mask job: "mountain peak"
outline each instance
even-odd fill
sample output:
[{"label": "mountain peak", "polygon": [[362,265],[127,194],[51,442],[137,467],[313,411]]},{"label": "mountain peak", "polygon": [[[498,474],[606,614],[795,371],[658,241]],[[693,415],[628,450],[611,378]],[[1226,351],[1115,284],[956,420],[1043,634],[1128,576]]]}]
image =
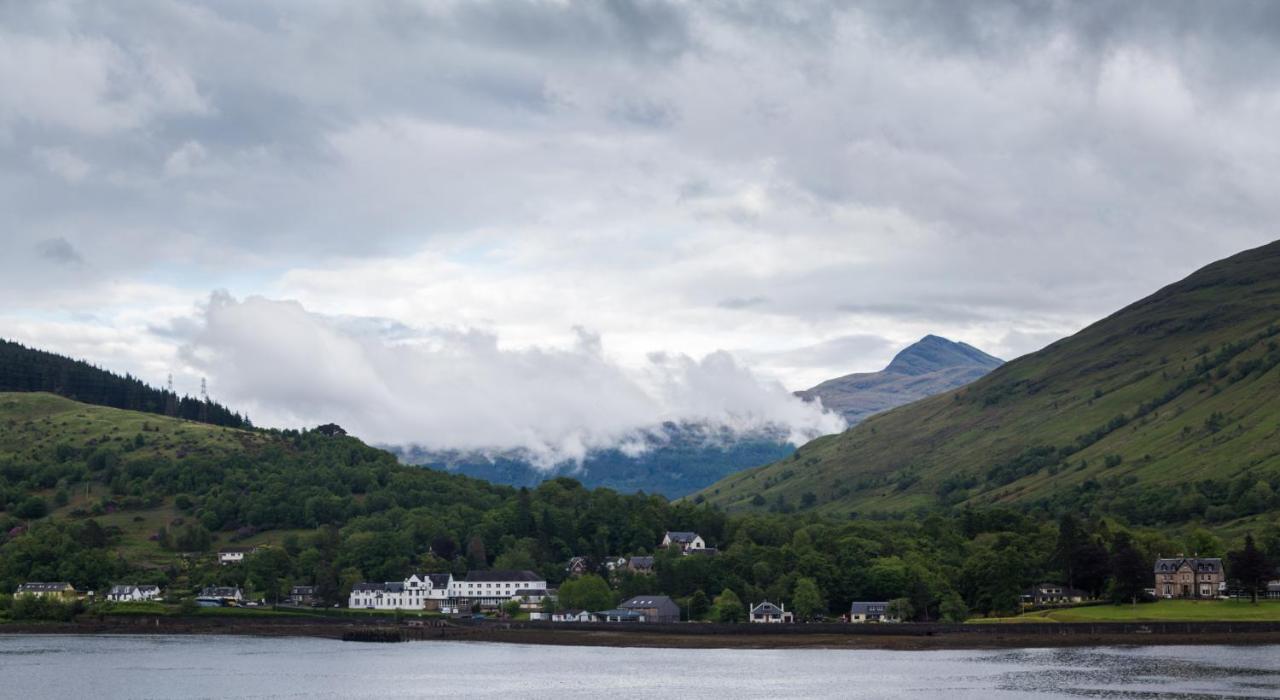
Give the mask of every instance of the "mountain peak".
[{"label": "mountain peak", "polygon": [[940,336],[929,334],[897,354],[886,368],[884,372],[905,375],[921,375],[952,367],[973,365],[993,369],[1003,364],[1001,360],[965,343],[953,341]]}]

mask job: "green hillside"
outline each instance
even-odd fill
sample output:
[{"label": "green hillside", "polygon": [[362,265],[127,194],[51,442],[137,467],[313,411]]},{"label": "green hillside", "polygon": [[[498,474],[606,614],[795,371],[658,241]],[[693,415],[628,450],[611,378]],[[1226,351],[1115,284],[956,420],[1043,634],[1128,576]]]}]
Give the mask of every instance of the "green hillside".
[{"label": "green hillside", "polygon": [[1280,248],[1280,241],[1219,261],[1045,349],[1012,361],[969,386],[881,414],[842,434],[817,439],[786,460],[731,476],[700,493],[701,498],[728,508],[814,509],[830,512],[901,512],[937,504],[978,506],[999,503],[1063,512],[1109,514],[1147,525],[1202,519],[1222,522],[1276,509],[1280,476]]}]

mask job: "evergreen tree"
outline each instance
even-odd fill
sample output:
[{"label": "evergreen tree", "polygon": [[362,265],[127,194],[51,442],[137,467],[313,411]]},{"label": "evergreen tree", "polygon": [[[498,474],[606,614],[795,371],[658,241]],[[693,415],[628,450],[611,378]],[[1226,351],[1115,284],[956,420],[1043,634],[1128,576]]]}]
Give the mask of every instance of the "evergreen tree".
[{"label": "evergreen tree", "polygon": [[1122,531],[1115,536],[1111,556],[1112,580],[1111,596],[1113,601],[1118,603],[1127,601],[1135,603],[1144,595],[1145,590],[1153,580],[1150,564],[1135,547],[1129,534]]},{"label": "evergreen tree", "polygon": [[1252,533],[1246,535],[1243,549],[1228,553],[1228,572],[1230,579],[1237,585],[1250,593],[1252,602],[1256,604],[1259,591],[1264,591],[1268,582],[1276,574],[1273,565],[1269,562],[1265,553],[1256,547]]},{"label": "evergreen tree", "polygon": [[800,578],[796,583],[793,598],[793,609],[798,619],[803,620],[808,620],[818,613],[826,611],[822,593],[817,584],[812,578]]}]

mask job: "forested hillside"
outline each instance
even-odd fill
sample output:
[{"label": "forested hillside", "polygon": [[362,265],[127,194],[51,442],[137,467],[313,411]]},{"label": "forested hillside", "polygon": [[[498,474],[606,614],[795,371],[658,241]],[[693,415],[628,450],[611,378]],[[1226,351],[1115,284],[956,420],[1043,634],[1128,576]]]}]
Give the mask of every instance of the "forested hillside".
[{"label": "forested hillside", "polygon": [[[1150,585],[1147,562],[1156,554],[1182,550],[1222,554],[1239,541],[1192,528],[1135,531],[1105,520],[1052,520],[1006,508],[939,510],[920,519],[883,521],[769,513],[729,515],[703,504],[671,502],[660,496],[622,495],[559,477],[526,490],[399,464],[392,455],[331,431],[242,431],[73,402],[50,394],[0,394],[0,592],[29,580],[67,580],[82,590],[101,590],[110,583],[157,583],[176,597],[190,596],[204,584],[245,585],[255,597],[276,598],[292,584],[317,585],[324,600],[341,603],[358,580],[397,580],[413,570],[462,573],[471,568],[536,569],[554,583],[563,581],[570,556],[589,556],[599,565],[607,555],[657,554],[656,576],[624,574],[566,587],[565,601],[578,601],[571,589],[592,588],[591,600],[610,605],[629,595],[671,594],[693,616],[740,621],[745,602],[763,599],[794,601],[800,614],[838,614],[856,599],[901,599],[916,619],[962,619],[971,613],[1012,612],[1021,589],[1042,580],[1060,580],[1123,599]],[[657,547],[667,529],[696,531],[721,552],[716,556],[683,556]],[[239,566],[217,566],[213,551],[232,544],[268,546]],[[1280,528],[1258,521],[1258,540],[1270,555],[1280,559]]]},{"label": "forested hillside", "polygon": [[0,392],[48,392],[86,403],[170,416],[217,425],[240,428],[249,426],[249,419],[215,402],[179,395],[167,390],[156,389],[129,375],[121,376],[93,366],[85,362],[0,339]]},{"label": "forested hillside", "polygon": [[1135,524],[1231,523],[1280,509],[1280,246],[1278,242],[1219,261],[1045,349],[1012,361],[972,385],[876,416],[845,433],[815,440],[787,460],[729,477],[704,491],[701,497],[730,509],[812,509],[842,514],[901,513],[941,505],[976,507],[1005,503],[1033,511],[1114,516]]}]

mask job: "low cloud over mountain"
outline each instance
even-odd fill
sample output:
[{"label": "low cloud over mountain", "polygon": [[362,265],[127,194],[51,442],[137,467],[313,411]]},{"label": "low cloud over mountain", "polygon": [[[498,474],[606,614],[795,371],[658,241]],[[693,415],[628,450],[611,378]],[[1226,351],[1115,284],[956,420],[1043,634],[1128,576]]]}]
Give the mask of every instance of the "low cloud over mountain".
[{"label": "low cloud over mountain", "polygon": [[339,318],[312,313],[297,302],[251,297],[241,300],[220,292],[213,295],[197,317],[173,330],[184,337],[183,359],[209,375],[220,399],[245,408],[260,425],[307,425],[334,420],[365,439],[384,443],[423,444],[438,449],[526,449],[544,464],[583,457],[590,449],[626,445],[640,431],[668,421],[698,422],[744,432],[781,427],[795,444],[845,428],[843,419],[792,396],[781,384],[760,379],[723,351],[701,357],[655,352],[640,366],[625,366],[610,358],[599,335],[577,328],[577,340],[569,347],[507,347],[496,334],[470,329],[411,329],[370,319]]}]

